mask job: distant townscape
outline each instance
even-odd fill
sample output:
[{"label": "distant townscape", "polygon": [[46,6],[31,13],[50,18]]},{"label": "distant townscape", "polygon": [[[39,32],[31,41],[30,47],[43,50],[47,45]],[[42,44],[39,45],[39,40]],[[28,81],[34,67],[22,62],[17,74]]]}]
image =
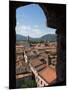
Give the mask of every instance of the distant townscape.
[{"label": "distant townscape", "polygon": [[16,35],[16,87],[18,88],[22,88],[37,87],[43,87],[55,84],[56,82],[57,75],[56,72],[57,56],[57,48],[56,50],[57,46],[56,35],[54,34],[48,34],[44,36],[43,36],[40,38],[32,38],[28,36],[29,37],[27,37],[20,35]]}]

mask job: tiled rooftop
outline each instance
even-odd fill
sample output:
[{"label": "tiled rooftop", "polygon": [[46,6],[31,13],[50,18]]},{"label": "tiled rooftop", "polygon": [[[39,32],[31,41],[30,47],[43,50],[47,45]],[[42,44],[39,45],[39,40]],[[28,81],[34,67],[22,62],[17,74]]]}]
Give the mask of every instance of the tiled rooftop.
[{"label": "tiled rooftop", "polygon": [[39,74],[44,80],[50,84],[51,83],[55,80],[56,80],[57,76],[56,74],[56,70],[49,67],[48,67],[44,69],[39,72]]},{"label": "tiled rooftop", "polygon": [[[48,46],[48,47],[45,47],[45,46],[41,45],[41,47],[40,47],[38,45],[33,48],[26,47],[25,50],[27,56],[28,56],[28,59],[32,66],[32,67],[34,67],[38,73],[40,77],[42,77],[45,81],[48,82],[50,85],[53,81],[55,81],[57,77],[57,75],[56,75],[56,70],[54,68],[52,68],[46,65],[46,63],[44,63],[43,61],[41,61],[41,59],[48,60],[48,54],[46,54],[46,52],[49,52],[49,53],[51,56],[49,56],[53,58],[53,56],[52,55],[54,55],[56,51],[56,48],[55,47],[52,47],[52,46],[50,47]],[[24,60],[22,60],[22,62],[21,62],[21,60],[20,61],[21,63],[22,63],[22,66],[21,67],[17,67],[20,66],[19,64],[16,67],[17,68],[17,75],[19,73],[25,72],[26,70],[25,70],[25,67],[28,67],[29,65],[28,65],[24,62]],[[23,52],[23,49],[17,50],[18,52],[15,53],[17,54],[17,57],[19,53],[22,53]],[[33,52],[33,51],[36,51],[36,53]],[[39,56],[36,55],[39,53]],[[16,61],[16,62],[19,62],[19,60]],[[16,48],[18,48],[17,46]],[[51,54],[53,54],[51,55]],[[20,48],[21,48],[21,47]],[[18,53],[18,54],[17,53]],[[29,59],[30,59],[30,60]]]},{"label": "tiled rooftop", "polygon": [[31,65],[34,67],[39,65],[43,63],[39,60],[38,59],[38,58],[35,59],[30,61]]}]

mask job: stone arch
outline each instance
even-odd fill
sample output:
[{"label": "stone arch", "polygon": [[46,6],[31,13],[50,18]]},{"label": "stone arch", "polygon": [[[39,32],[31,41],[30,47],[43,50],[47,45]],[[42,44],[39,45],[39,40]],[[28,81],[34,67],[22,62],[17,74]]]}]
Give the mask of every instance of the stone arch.
[{"label": "stone arch", "polygon": [[[15,54],[16,50],[15,48],[16,44],[15,46],[16,42],[16,34],[15,30],[16,22],[16,10],[18,7],[30,4],[34,3],[32,4],[39,4],[39,5],[47,16],[47,23],[48,27],[57,28],[57,32],[56,30],[57,36],[57,43],[58,41],[57,49],[58,53],[57,51],[58,58],[56,59],[58,60],[57,67],[57,74],[58,76],[57,81],[60,81],[62,82],[57,85],[63,85],[61,84],[65,85],[66,83],[66,5],[56,4],[39,3],[27,2],[26,2],[10,1],[9,4],[9,19],[10,17],[9,26],[9,31],[10,29],[9,38],[10,38],[9,45],[10,52],[9,55],[9,61],[10,59],[9,64],[9,75],[10,73],[9,77],[10,81],[9,84],[9,88],[16,88],[16,74],[15,76],[16,70],[15,71],[16,65],[16,61],[15,63],[16,58]],[[60,79],[61,76],[61,80]]]}]

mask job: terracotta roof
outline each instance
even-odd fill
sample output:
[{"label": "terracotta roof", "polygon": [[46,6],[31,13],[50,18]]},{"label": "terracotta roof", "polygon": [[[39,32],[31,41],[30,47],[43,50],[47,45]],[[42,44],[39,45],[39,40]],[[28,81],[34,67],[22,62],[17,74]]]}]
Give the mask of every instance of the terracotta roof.
[{"label": "terracotta roof", "polygon": [[26,64],[25,61],[19,61],[19,63],[22,63],[22,67],[28,66],[27,62]]},{"label": "terracotta roof", "polygon": [[16,48],[24,48],[24,46],[22,45],[16,45]]},{"label": "terracotta roof", "polygon": [[48,66],[46,64],[42,64],[40,65],[39,65],[35,67],[38,72],[42,70]]},{"label": "terracotta roof", "polygon": [[44,80],[50,84],[55,80],[56,80],[57,76],[56,74],[56,70],[49,67],[48,67],[44,69],[39,72],[39,74]]},{"label": "terracotta roof", "polygon": [[35,67],[39,65],[43,63],[42,62],[36,58],[37,59],[31,60],[31,64],[34,68]]},{"label": "terracotta roof", "polygon": [[27,74],[22,74],[16,75],[16,79],[18,79],[23,78],[28,76],[32,76],[32,73],[25,73]]}]

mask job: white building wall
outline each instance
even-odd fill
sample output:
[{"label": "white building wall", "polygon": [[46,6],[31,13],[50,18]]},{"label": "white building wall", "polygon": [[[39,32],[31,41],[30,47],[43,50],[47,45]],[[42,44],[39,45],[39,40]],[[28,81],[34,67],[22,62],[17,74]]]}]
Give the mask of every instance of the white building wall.
[{"label": "white building wall", "polygon": [[24,53],[25,63],[27,63],[28,62],[27,57],[26,53],[25,55]]},{"label": "white building wall", "polygon": [[31,64],[29,64],[30,67],[35,76],[36,84],[37,82],[37,87],[43,87],[45,86],[43,85],[48,86],[48,83],[45,81],[39,76],[37,71],[33,68]]}]

